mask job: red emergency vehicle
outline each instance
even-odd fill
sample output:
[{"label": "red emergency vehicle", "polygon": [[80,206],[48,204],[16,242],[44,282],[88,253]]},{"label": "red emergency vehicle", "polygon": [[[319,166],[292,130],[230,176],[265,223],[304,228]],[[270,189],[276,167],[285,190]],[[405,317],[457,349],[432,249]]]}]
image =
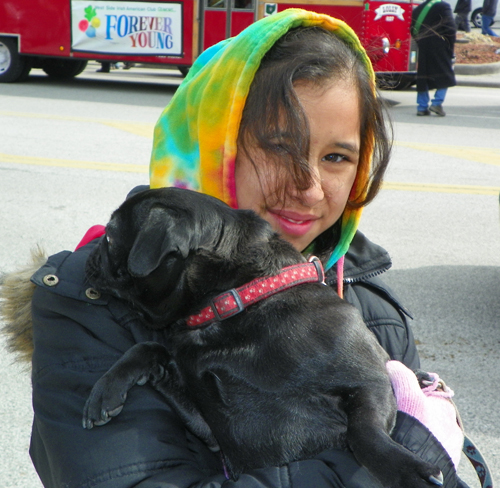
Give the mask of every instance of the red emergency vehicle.
[{"label": "red emergency vehicle", "polygon": [[342,19],[352,27],[369,53],[377,73],[389,80],[403,80],[402,87],[414,78],[416,67],[416,48],[412,42],[410,32],[411,13],[417,0],[281,0],[275,3],[267,3],[262,0],[178,0],[174,1],[150,0],[146,1],[92,0],[1,0],[0,5],[0,82],[13,82],[25,79],[32,68],[41,68],[50,76],[64,78],[76,76],[83,71],[89,60],[116,62],[151,63],[179,68],[185,74],[200,52],[217,42],[238,33],[256,20],[288,8],[303,8],[330,15]]}]

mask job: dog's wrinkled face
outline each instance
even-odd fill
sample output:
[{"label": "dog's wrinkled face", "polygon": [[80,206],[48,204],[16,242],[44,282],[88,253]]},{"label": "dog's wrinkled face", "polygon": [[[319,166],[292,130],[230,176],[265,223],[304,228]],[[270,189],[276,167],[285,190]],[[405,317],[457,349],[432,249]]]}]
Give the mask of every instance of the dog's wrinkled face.
[{"label": "dog's wrinkled face", "polygon": [[[109,293],[131,302],[150,326],[163,327],[192,313],[205,301],[217,294],[246,282],[272,263],[262,262],[262,248],[279,239],[268,224],[251,211],[237,210],[232,209],[219,200],[196,192],[174,188],[144,191],[132,197],[121,205],[113,214],[106,228],[106,235],[90,256],[87,265],[87,276],[92,285],[101,291]],[[295,263],[302,258],[288,243],[282,242],[283,259],[292,255]],[[252,249],[259,246],[258,261],[252,258]],[[277,270],[284,264],[280,262],[273,265]]]}]

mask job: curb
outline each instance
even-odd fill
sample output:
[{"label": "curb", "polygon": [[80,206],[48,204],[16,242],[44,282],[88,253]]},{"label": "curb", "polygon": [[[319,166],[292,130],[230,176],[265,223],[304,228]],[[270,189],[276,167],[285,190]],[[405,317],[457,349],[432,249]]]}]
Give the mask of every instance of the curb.
[{"label": "curb", "polygon": [[455,74],[464,75],[476,75],[491,74],[500,73],[500,61],[495,63],[481,64],[456,64],[454,67]]}]

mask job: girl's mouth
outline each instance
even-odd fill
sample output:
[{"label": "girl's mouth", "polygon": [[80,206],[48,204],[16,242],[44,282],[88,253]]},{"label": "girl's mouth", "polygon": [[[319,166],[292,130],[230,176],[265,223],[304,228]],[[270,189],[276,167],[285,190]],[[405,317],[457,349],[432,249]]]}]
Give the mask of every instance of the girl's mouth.
[{"label": "girl's mouth", "polygon": [[269,213],[277,224],[279,230],[284,234],[296,236],[303,236],[309,232],[318,218],[318,217],[308,214],[300,214],[295,212],[283,211],[276,211],[270,210]]}]

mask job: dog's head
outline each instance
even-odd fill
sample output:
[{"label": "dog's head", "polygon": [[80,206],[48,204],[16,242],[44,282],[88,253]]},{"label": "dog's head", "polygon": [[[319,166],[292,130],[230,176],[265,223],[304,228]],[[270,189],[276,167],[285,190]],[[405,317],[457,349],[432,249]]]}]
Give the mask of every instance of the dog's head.
[{"label": "dog's head", "polygon": [[147,324],[153,327],[164,327],[197,311],[216,295],[260,276],[277,272],[283,266],[297,262],[302,259],[301,255],[290,245],[278,237],[269,225],[252,211],[232,209],[218,199],[197,192],[175,188],[165,188],[141,192],[127,200],[115,211],[106,227],[106,234],[87,261],[87,276],[92,285],[100,291],[109,293],[131,302]]}]

